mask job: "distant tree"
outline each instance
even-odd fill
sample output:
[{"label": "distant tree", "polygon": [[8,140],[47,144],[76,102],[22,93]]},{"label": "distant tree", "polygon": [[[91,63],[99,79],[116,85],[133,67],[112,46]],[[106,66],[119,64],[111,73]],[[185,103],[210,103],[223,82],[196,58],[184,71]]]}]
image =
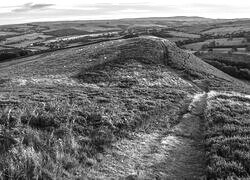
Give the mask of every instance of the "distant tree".
[{"label": "distant tree", "polygon": [[14,58],[18,57],[19,56],[15,53],[9,52],[5,52],[7,53],[1,53],[0,56],[0,61],[1,61]]},{"label": "distant tree", "polygon": [[217,61],[213,60],[211,61],[207,61],[207,62],[217,68],[220,68],[224,66],[225,65]]},{"label": "distant tree", "polygon": [[208,44],[204,44],[201,46],[201,50],[204,50],[208,48]]},{"label": "distant tree", "polygon": [[215,47],[216,46],[216,42],[215,41],[211,41],[209,44],[210,47]]},{"label": "distant tree", "polygon": [[246,42],[250,42],[250,33],[249,32],[245,32],[243,35],[244,39],[245,37]]},{"label": "distant tree", "polygon": [[228,41],[232,41],[233,39],[233,35],[229,35]]},{"label": "distant tree", "polygon": [[245,79],[250,80],[250,70],[248,69],[240,69],[240,73],[241,77]]},{"label": "distant tree", "polygon": [[201,51],[196,51],[194,54],[194,55],[199,56],[202,54]]},{"label": "distant tree", "polygon": [[249,42],[250,42],[250,35],[246,37],[246,41]]},{"label": "distant tree", "polygon": [[130,35],[135,33],[135,30],[133,28],[129,28],[128,30],[127,28],[127,33]]},{"label": "distant tree", "polygon": [[246,39],[244,39],[240,42],[243,44],[245,44],[247,42]]},{"label": "distant tree", "polygon": [[249,45],[246,47],[246,51],[250,52],[250,45]]},{"label": "distant tree", "polygon": [[237,47],[233,47],[232,50],[232,52],[237,52],[238,51]]}]

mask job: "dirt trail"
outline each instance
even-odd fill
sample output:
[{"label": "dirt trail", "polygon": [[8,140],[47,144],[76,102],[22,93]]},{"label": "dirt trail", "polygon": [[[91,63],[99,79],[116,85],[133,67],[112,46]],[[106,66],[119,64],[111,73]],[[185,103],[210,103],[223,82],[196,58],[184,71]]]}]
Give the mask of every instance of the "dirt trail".
[{"label": "dirt trail", "polygon": [[106,154],[100,163],[90,170],[89,174],[92,177],[103,179],[111,179],[113,178],[118,179],[122,177],[128,177],[124,179],[175,179],[179,180],[186,179],[199,179],[204,176],[205,164],[204,151],[202,143],[203,137],[202,138],[203,126],[203,112],[206,105],[206,93],[201,94],[196,94],[189,106],[189,112],[183,116],[179,124],[178,124],[169,131],[166,132],[158,131],[148,134],[144,133],[135,134],[135,138],[122,140],[114,144],[112,151]]},{"label": "dirt trail", "polygon": [[204,94],[196,94],[194,97],[192,102],[189,107],[189,113],[185,114],[182,120],[178,125],[173,128],[172,133],[168,136],[162,139],[162,143],[168,144],[172,139],[176,139],[175,146],[172,153],[166,160],[165,164],[167,168],[167,174],[166,178],[171,179],[197,179],[201,178],[204,174],[205,166],[205,162],[204,151],[202,143],[203,139],[203,130],[204,126],[203,112],[206,105],[206,96],[205,92]]}]

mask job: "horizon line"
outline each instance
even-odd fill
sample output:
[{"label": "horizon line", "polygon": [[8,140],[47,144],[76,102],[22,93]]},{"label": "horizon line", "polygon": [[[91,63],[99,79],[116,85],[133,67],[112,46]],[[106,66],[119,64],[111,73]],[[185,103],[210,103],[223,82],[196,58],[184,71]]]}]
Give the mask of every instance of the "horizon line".
[{"label": "horizon line", "polygon": [[117,18],[109,19],[111,18],[94,19],[81,19],[63,20],[51,20],[32,21],[24,22],[9,24],[0,24],[0,26],[17,25],[27,24],[38,23],[45,23],[62,22],[68,22],[85,21],[108,21],[119,20],[142,19],[159,18],[179,18],[183,17],[190,18],[200,18],[214,20],[250,20],[250,18],[245,17],[239,18],[214,18],[198,16],[185,16],[179,15],[181,16],[150,16],[134,17],[135,18],[130,17],[126,18],[127,17],[121,18]]}]

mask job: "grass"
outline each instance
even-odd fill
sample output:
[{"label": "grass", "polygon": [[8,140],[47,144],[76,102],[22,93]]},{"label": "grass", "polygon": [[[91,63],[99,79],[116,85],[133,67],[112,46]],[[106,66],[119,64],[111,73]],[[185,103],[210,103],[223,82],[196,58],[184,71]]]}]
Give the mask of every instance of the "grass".
[{"label": "grass", "polygon": [[[76,84],[64,83],[68,80],[58,82],[61,76],[50,75],[48,69],[56,69],[61,72],[64,65],[71,64],[64,59],[60,60],[61,64],[52,61],[44,64],[45,68],[35,68],[38,64],[31,62],[25,65],[26,69],[14,66],[14,74],[8,74],[8,81],[1,80],[0,115],[1,122],[0,141],[3,146],[0,161],[0,178],[5,179],[67,179],[88,178],[88,172],[95,165],[102,161],[102,157],[105,152],[112,148],[112,144],[123,139],[129,138],[132,134],[140,131],[149,132],[162,128],[162,124],[170,126],[178,121],[180,108],[188,94],[194,92],[194,88],[165,66],[152,63],[145,63],[134,60],[130,60],[118,62],[111,62],[88,69],[79,70],[81,76],[70,78]],[[26,80],[24,84],[19,85],[12,80],[21,77]],[[168,122],[158,122],[161,116],[168,117]],[[29,72],[30,78],[22,76],[24,72]],[[103,57],[104,51],[94,58]],[[182,89],[177,90],[178,86]]]},{"label": "grass", "polygon": [[219,179],[242,178],[246,178],[246,179],[250,177],[250,170],[249,166],[250,160],[250,156],[249,152],[250,148],[250,137],[249,139],[250,132],[249,128],[250,124],[249,118],[250,110],[249,98],[244,97],[244,96],[228,94],[217,94],[209,96],[208,103],[208,107],[205,114],[207,121],[206,138],[205,138],[207,153],[207,173],[209,179]]},{"label": "grass", "polygon": [[106,99],[98,98],[97,100],[101,109],[98,109],[98,104],[92,104],[95,102],[82,102],[85,104],[79,105],[73,99],[73,104],[69,101],[39,102],[25,101],[11,107],[2,105],[0,137],[1,145],[0,178],[5,179],[71,179],[79,177],[85,177],[84,172],[99,161],[99,154],[109,149],[112,143],[122,138],[129,136],[130,133],[136,131],[141,128],[144,129],[148,123],[150,116],[155,113],[154,103],[148,100],[140,100],[134,108],[131,100],[127,99],[124,105],[129,111],[127,112],[118,106],[114,108],[103,105],[107,103]]},{"label": "grass", "polygon": [[[197,73],[196,79],[202,81],[210,75],[214,78],[221,78],[220,82],[231,81],[230,77],[189,54],[185,53],[171,43],[159,41],[148,37],[115,41],[49,53],[24,59],[18,64],[2,63],[1,73],[0,115],[1,122],[0,139],[3,151],[0,160],[0,179],[66,179],[89,178],[90,171],[100,163],[106,152],[110,152],[114,143],[129,139],[135,134],[140,132],[148,134],[158,131],[168,131],[171,127],[179,122],[182,115],[187,112],[187,107],[182,111],[184,104],[187,104],[194,93],[201,92],[191,81]],[[177,70],[165,65],[170,58],[172,65],[193,77],[184,79]],[[168,53],[165,48],[164,44],[168,49]],[[97,173],[101,173],[99,168]]]},{"label": "grass", "polygon": [[[0,132],[1,150],[0,173],[0,177],[4,179],[56,179],[60,178],[71,179],[79,176],[78,171],[82,173],[82,169],[91,166],[95,163],[95,155],[104,150],[104,146],[107,147],[119,137],[122,133],[117,124],[114,126],[109,118],[105,117],[99,113],[93,111],[89,112],[91,107],[86,104],[80,109],[80,107],[67,101],[55,101],[48,103],[34,103],[26,101],[16,106],[8,107],[3,108],[1,114],[1,127]],[[121,128],[125,127],[120,122]]]},{"label": "grass", "polygon": [[[1,177],[5,179],[27,179],[40,178],[49,176],[51,180],[54,176],[58,177],[62,176],[63,167],[68,167],[71,160],[77,166],[77,162],[74,157],[77,156],[80,147],[76,143],[72,133],[72,127],[70,126],[71,116],[64,118],[58,114],[70,109],[67,107],[57,106],[61,109],[54,109],[53,104],[46,104],[46,107],[38,107],[32,108],[29,104],[25,104],[20,108],[14,107],[10,108],[6,107],[1,115],[1,123],[2,127],[1,129],[2,141],[5,145],[1,155]],[[56,121],[60,117],[61,122]]]}]

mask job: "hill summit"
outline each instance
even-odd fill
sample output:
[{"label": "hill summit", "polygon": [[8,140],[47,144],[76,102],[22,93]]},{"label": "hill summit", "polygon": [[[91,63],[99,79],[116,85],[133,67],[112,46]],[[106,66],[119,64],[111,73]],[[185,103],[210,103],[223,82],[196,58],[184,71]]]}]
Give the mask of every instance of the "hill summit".
[{"label": "hill summit", "polygon": [[140,37],[123,40],[120,40],[105,44],[105,49],[98,49],[94,52],[98,55],[95,55],[95,60],[91,64],[84,67],[79,74],[80,75],[85,72],[84,69],[92,68],[92,69],[96,66],[101,66],[109,62],[115,62],[119,63],[127,61],[132,59],[143,63],[150,64],[155,64],[164,65],[169,67],[173,69],[184,77],[194,80],[194,83],[198,83],[202,80],[206,81],[209,85],[211,89],[215,89],[232,90],[239,90],[243,92],[247,91],[245,84],[212,66],[203,61],[194,55],[177,47],[176,44],[166,39],[159,38],[151,36],[144,36]]}]

